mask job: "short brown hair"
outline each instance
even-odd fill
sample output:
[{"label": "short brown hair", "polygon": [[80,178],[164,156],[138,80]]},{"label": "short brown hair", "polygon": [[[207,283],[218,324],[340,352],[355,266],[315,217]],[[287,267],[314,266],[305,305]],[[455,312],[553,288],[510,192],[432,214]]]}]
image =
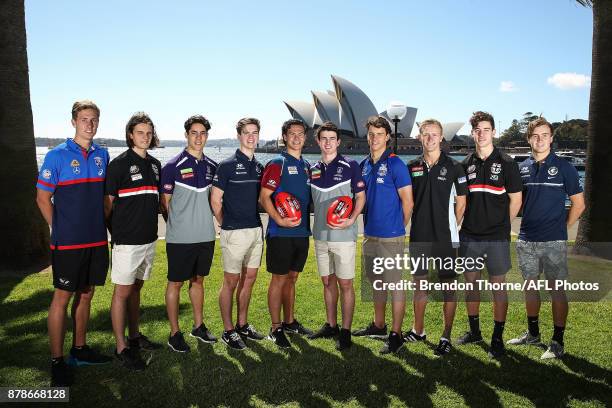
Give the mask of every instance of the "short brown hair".
[{"label": "short brown hair", "polygon": [[316,136],[317,140],[320,140],[320,133],[324,131],[331,131],[336,133],[337,140],[340,140],[340,136],[338,127],[332,122],[330,121],[326,121],[319,127],[318,128],[316,132]]},{"label": "short brown hair", "polygon": [[441,123],[437,120],[432,118],[431,119],[427,119],[419,123],[419,134],[421,134],[425,126],[432,125],[438,126],[442,135],[443,131],[443,127]]},{"label": "short brown hair", "polygon": [[257,130],[260,131],[260,122],[258,119],[254,118],[242,118],[237,122],[236,127],[237,134],[241,134],[242,130],[245,126],[250,124],[255,125],[257,126]]},{"label": "short brown hair", "polygon": [[306,133],[308,129],[307,130],[307,126],[302,120],[298,119],[290,119],[286,121],[285,121],[282,126],[282,135],[286,135],[290,127],[294,125],[302,126],[304,130],[304,133]]},{"label": "short brown hair", "polygon": [[487,121],[491,124],[493,131],[495,128],[495,122],[493,117],[490,113],[482,111],[478,111],[474,112],[470,119],[470,123],[472,127],[472,129],[476,128],[480,122]]},{"label": "short brown hair", "polygon": [[547,121],[544,117],[538,117],[538,118],[530,122],[529,123],[527,129],[526,136],[527,140],[531,138],[536,127],[543,126],[547,126],[549,127],[551,136],[554,134],[554,130],[552,124]]},{"label": "short brown hair", "polygon": [[368,131],[370,127],[383,128],[385,129],[387,134],[389,135],[393,132],[391,132],[391,127],[389,122],[385,117],[381,116],[370,116],[367,121],[365,126]]},{"label": "short brown hair", "polygon": [[83,110],[90,109],[96,111],[98,118],[100,115],[100,111],[98,107],[93,101],[89,100],[80,100],[73,103],[72,110],[71,112],[73,121],[77,119],[78,113],[79,112]]},{"label": "short brown hair", "polygon": [[134,146],[134,142],[130,137],[136,125],[141,124],[149,124],[152,129],[152,137],[149,148],[159,147],[159,141],[158,137],[156,133],[155,127],[150,117],[144,112],[136,112],[131,117],[126,125],[125,133],[126,135],[126,143],[129,148],[131,148]]},{"label": "short brown hair", "polygon": [[190,117],[185,121],[184,126],[186,132],[187,134],[190,130],[192,125],[196,123],[200,124],[204,126],[207,132],[211,129],[211,125],[209,121],[204,116],[200,115],[194,115]]}]

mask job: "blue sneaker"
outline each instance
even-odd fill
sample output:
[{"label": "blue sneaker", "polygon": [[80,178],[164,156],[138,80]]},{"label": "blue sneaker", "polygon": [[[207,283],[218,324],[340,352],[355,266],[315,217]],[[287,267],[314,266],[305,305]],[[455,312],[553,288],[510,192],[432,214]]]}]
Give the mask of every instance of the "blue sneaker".
[{"label": "blue sneaker", "polygon": [[72,366],[97,365],[110,363],[112,361],[112,357],[101,354],[87,345],[78,348],[73,346],[70,351],[70,356],[68,360],[68,364]]}]

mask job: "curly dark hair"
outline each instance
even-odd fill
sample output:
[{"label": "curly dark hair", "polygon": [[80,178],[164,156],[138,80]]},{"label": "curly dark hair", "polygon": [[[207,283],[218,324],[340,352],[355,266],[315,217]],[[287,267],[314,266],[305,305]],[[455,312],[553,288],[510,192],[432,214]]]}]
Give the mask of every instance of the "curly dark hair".
[{"label": "curly dark hair", "polygon": [[125,131],[126,143],[129,148],[131,148],[134,146],[134,142],[130,137],[136,125],[141,124],[149,124],[152,129],[152,138],[150,144],[148,148],[153,148],[159,146],[159,141],[158,137],[156,133],[155,126],[148,114],[144,112],[136,112],[131,117],[126,125]]},{"label": "curly dark hair", "polygon": [[496,129],[495,128],[495,122],[493,117],[490,113],[482,111],[477,111],[475,112],[474,112],[470,119],[470,123],[472,127],[472,129],[476,128],[480,122],[487,121],[491,124],[492,130]]}]

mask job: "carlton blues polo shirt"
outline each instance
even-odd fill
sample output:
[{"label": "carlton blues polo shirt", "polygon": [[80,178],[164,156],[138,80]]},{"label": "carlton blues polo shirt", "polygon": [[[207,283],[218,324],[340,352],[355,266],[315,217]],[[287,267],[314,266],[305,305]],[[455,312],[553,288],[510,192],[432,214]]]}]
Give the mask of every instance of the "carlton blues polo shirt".
[{"label": "carlton blues polo shirt", "polygon": [[462,163],[466,173],[469,192],[461,233],[476,239],[509,240],[511,228],[509,216],[509,200],[508,193],[522,192],[522,183],[517,164],[511,157],[494,148],[490,156],[483,161],[474,153],[470,154]]},{"label": "carlton blues polo shirt", "polygon": [[368,236],[383,238],[405,236],[405,230],[403,210],[398,190],[411,184],[411,179],[407,168],[400,158],[387,149],[377,162],[373,163],[370,155],[363,160],[360,165],[366,185],[366,204],[364,214],[364,233]]},{"label": "carlton blues polo shirt", "polygon": [[128,149],[110,162],[107,171],[105,194],[114,196],[111,218],[111,228],[112,242],[121,245],[141,245],[153,242],[157,239],[157,232],[159,201],[159,191],[161,168],[160,162],[148,154],[143,158],[136,153],[132,149]]},{"label": "carlton blues polo shirt", "polygon": [[161,192],[167,194],[173,194],[170,201],[166,233],[166,243],[196,243],[214,241],[216,236],[212,212],[209,199],[210,195],[210,189],[218,164],[203,154],[201,161],[184,150],[179,155],[168,161],[162,169]]},{"label": "carlton blues polo shirt", "polygon": [[357,223],[346,229],[330,229],[327,224],[327,212],[330,204],[337,198],[341,196],[348,196],[354,199],[354,195],[365,190],[365,183],[362,177],[360,168],[357,162],[346,158],[338,154],[328,165],[319,160],[310,170],[312,199],[314,206],[314,216],[313,235],[316,240],[320,240],[336,242],[342,242],[357,241]]},{"label": "carlton blues polo shirt", "polygon": [[410,161],[408,165],[412,181],[414,202],[410,233],[410,242],[448,242],[459,243],[459,238],[455,213],[455,196],[464,196],[468,193],[466,176],[461,164],[452,159],[442,151],[437,162],[430,168],[422,156]]},{"label": "carlton blues polo shirt", "polygon": [[293,228],[287,228],[278,226],[270,216],[267,229],[267,235],[271,237],[307,237],[311,235],[310,226],[309,206],[311,198],[309,171],[310,166],[309,162],[301,157],[298,159],[283,151],[280,156],[269,161],[265,167],[263,176],[261,182],[262,187],[273,191],[272,200],[274,200],[277,194],[283,191],[292,194],[299,202],[301,209],[302,216],[300,225]]},{"label": "carlton blues polo shirt", "polygon": [[579,174],[573,165],[551,152],[543,162],[537,162],[531,157],[520,164],[519,169],[523,182],[523,213],[519,238],[526,241],[539,242],[563,240],[567,240],[567,216],[565,208],[566,197],[584,192],[579,182]]},{"label": "carlton blues polo shirt", "polygon": [[84,248],[107,245],[107,235],[104,217],[104,180],[109,159],[108,151],[95,144],[91,145],[88,151],[84,150],[70,138],[47,153],[40,171],[36,188],[53,193],[53,208],[51,242],[51,248],[60,250]]},{"label": "carlton blues polo shirt", "polygon": [[223,221],[221,228],[225,230],[231,230],[257,227],[262,226],[258,208],[258,201],[263,170],[263,165],[258,162],[254,156],[251,160],[238,148],[235,154],[220,163],[213,180],[213,185],[224,192],[222,202]]}]

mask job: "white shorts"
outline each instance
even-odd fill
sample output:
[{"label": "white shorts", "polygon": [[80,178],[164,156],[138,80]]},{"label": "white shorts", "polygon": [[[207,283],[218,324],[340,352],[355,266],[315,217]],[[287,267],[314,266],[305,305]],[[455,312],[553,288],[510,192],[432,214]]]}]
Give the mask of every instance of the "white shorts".
[{"label": "white shorts", "polygon": [[221,230],[220,235],[220,244],[222,251],[223,268],[224,272],[236,274],[240,274],[243,267],[250,268],[259,268],[261,261],[263,249],[263,234],[262,227],[257,227],[253,228],[248,228],[232,230]]},{"label": "white shorts", "polygon": [[112,249],[112,256],[111,281],[116,284],[125,285],[133,285],[136,279],[143,280],[148,280],[150,276],[153,264],[155,253],[156,241],[151,243],[140,245],[114,245]]},{"label": "white shorts", "polygon": [[315,240],[315,251],[319,275],[323,277],[335,274],[337,278],[344,279],[353,279],[355,276],[355,266],[356,242],[351,241],[347,242],[335,242]]}]

